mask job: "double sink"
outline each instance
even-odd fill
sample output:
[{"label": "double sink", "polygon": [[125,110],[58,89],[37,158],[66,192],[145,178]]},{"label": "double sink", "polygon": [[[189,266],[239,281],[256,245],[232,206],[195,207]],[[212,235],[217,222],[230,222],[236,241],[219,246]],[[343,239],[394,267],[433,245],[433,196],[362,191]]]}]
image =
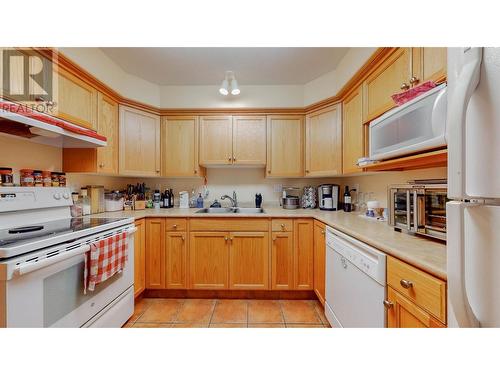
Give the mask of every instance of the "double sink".
[{"label": "double sink", "polygon": [[241,214],[264,214],[265,210],[262,208],[247,208],[237,207],[231,208],[225,207],[223,208],[204,208],[197,211],[196,212],[196,213],[205,214],[224,214],[228,213]]}]

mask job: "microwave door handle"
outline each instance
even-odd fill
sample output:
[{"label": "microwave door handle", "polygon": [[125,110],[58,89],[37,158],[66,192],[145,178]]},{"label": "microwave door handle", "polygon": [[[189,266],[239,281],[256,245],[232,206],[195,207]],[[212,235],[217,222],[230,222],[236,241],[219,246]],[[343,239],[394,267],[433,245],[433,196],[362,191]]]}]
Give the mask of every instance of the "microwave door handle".
[{"label": "microwave door handle", "polygon": [[420,205],[418,199],[418,194],[417,190],[414,190],[413,193],[414,210],[413,211],[414,227],[414,231],[417,232],[419,231],[419,215]]},{"label": "microwave door handle", "polygon": [[407,227],[408,231],[411,231],[411,211],[410,194],[410,190],[407,190],[406,193],[406,204],[407,222]]},{"label": "microwave door handle", "polygon": [[32,272],[49,266],[67,259],[80,255],[89,251],[90,249],[90,245],[84,245],[80,247],[63,253],[58,255],[35,262],[22,264],[17,267],[15,271],[15,274],[22,276]]}]

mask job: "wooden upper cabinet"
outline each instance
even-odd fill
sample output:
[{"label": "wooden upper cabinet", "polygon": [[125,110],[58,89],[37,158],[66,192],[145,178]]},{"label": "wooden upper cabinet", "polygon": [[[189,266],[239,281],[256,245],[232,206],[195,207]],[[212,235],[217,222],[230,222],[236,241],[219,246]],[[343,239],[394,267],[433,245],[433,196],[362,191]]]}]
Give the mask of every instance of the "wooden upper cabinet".
[{"label": "wooden upper cabinet", "polygon": [[231,232],[229,239],[230,243],[229,264],[229,285],[230,289],[250,289],[254,290],[261,289],[267,290],[269,287],[269,238],[267,232]]},{"label": "wooden upper cabinet", "polygon": [[204,175],[204,168],[200,168],[198,160],[199,116],[171,116],[162,118],[161,123],[161,155],[162,175],[168,177],[192,177]]},{"label": "wooden upper cabinet", "polygon": [[59,68],[56,90],[56,116],[67,121],[86,128],[97,130],[97,90],[92,86],[88,84],[79,78],[63,69]]},{"label": "wooden upper cabinet", "polygon": [[326,244],[325,225],[321,222],[315,220],[314,223],[314,290],[320,302],[324,305],[325,301],[325,277],[326,267]]},{"label": "wooden upper cabinet", "polygon": [[232,164],[233,153],[232,152],[232,116],[201,116],[200,119],[200,143],[199,141],[200,164],[204,166],[209,165],[225,165]]},{"label": "wooden upper cabinet", "polygon": [[173,232],[167,231],[165,239],[166,252],[165,259],[165,270],[166,278],[165,285],[167,289],[183,289],[187,288],[187,236],[186,232]]},{"label": "wooden upper cabinet", "polygon": [[266,176],[271,177],[302,177],[304,173],[303,155],[304,149],[304,120],[303,116],[293,115],[269,115],[267,119],[267,159]]},{"label": "wooden upper cabinet", "polygon": [[139,176],[160,176],[160,117],[149,113],[125,106],[120,106],[119,153],[119,166],[120,174]]},{"label": "wooden upper cabinet", "polygon": [[305,175],[313,177],[330,176],[337,175],[342,173],[342,120],[341,105],[339,104],[333,106],[312,114],[306,116],[305,150],[306,160]]},{"label": "wooden upper cabinet", "polygon": [[431,80],[435,82],[441,82],[446,80],[447,70],[447,48],[443,47],[416,47],[412,49],[412,75],[411,82],[414,86],[427,81]]},{"label": "wooden upper cabinet", "polygon": [[363,123],[374,119],[395,106],[395,104],[391,96],[396,93],[400,92],[406,88],[409,88],[411,75],[411,48],[398,48],[373,72],[369,76],[364,82],[364,92],[366,103],[366,110]]},{"label": "wooden upper cabinet", "polygon": [[134,292],[135,298],[144,291],[146,286],[145,276],[146,268],[146,256],[145,258],[146,243],[145,219],[135,220],[135,226],[137,230],[134,235]]},{"label": "wooden upper cabinet", "polygon": [[233,164],[250,165],[266,165],[266,116],[233,116],[233,126],[232,131],[233,141],[232,145],[233,151]]},{"label": "wooden upper cabinet", "polygon": [[294,289],[309,290],[313,290],[313,276],[314,262],[313,255],[314,257],[313,249],[314,245],[313,234],[313,219],[296,219],[294,222]]},{"label": "wooden upper cabinet", "polygon": [[151,289],[160,289],[165,288],[165,220],[162,218],[147,218],[145,223],[146,227],[146,249],[145,253],[146,265],[146,288]]},{"label": "wooden upper cabinet", "polygon": [[362,87],[360,86],[347,96],[343,103],[343,120],[342,124],[343,130],[343,165],[342,169],[344,174],[355,173],[363,170],[356,165],[358,159],[364,156],[365,143],[365,139],[364,135],[365,131],[363,123],[362,113],[363,109],[363,102]]},{"label": "wooden upper cabinet", "polygon": [[229,285],[229,232],[191,232],[189,242],[189,285],[191,289],[228,289]]}]

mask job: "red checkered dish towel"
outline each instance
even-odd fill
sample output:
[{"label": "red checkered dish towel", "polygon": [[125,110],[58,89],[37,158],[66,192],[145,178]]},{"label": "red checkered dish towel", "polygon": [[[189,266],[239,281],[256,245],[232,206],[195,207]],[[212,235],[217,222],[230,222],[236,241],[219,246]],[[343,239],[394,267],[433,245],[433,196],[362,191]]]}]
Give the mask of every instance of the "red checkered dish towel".
[{"label": "red checkered dish towel", "polygon": [[124,232],[91,244],[91,250],[85,254],[84,285],[84,295],[88,291],[94,291],[96,285],[110,278],[118,272],[123,270],[128,259],[128,250],[127,233]]}]

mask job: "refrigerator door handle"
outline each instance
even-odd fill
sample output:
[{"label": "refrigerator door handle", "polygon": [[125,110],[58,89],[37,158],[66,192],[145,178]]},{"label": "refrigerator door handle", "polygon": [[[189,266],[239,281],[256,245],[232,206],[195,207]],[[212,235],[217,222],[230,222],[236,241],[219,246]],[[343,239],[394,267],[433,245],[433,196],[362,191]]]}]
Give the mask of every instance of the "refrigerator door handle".
[{"label": "refrigerator door handle", "polygon": [[463,63],[459,74],[454,80],[455,83],[453,91],[449,93],[446,127],[447,131],[448,152],[450,156],[448,160],[448,197],[460,199],[466,195],[464,184],[466,171],[465,170],[465,131],[467,107],[472,95],[479,83],[480,77],[480,69],[482,58],[482,48],[464,48],[459,58]]},{"label": "refrigerator door handle", "polygon": [[475,205],[473,204],[458,202],[449,202],[447,205],[447,260],[448,282],[448,290],[449,300],[459,327],[479,327],[480,324],[473,311],[468,298],[467,294],[465,276],[465,255],[464,232],[464,210],[469,206]]}]

